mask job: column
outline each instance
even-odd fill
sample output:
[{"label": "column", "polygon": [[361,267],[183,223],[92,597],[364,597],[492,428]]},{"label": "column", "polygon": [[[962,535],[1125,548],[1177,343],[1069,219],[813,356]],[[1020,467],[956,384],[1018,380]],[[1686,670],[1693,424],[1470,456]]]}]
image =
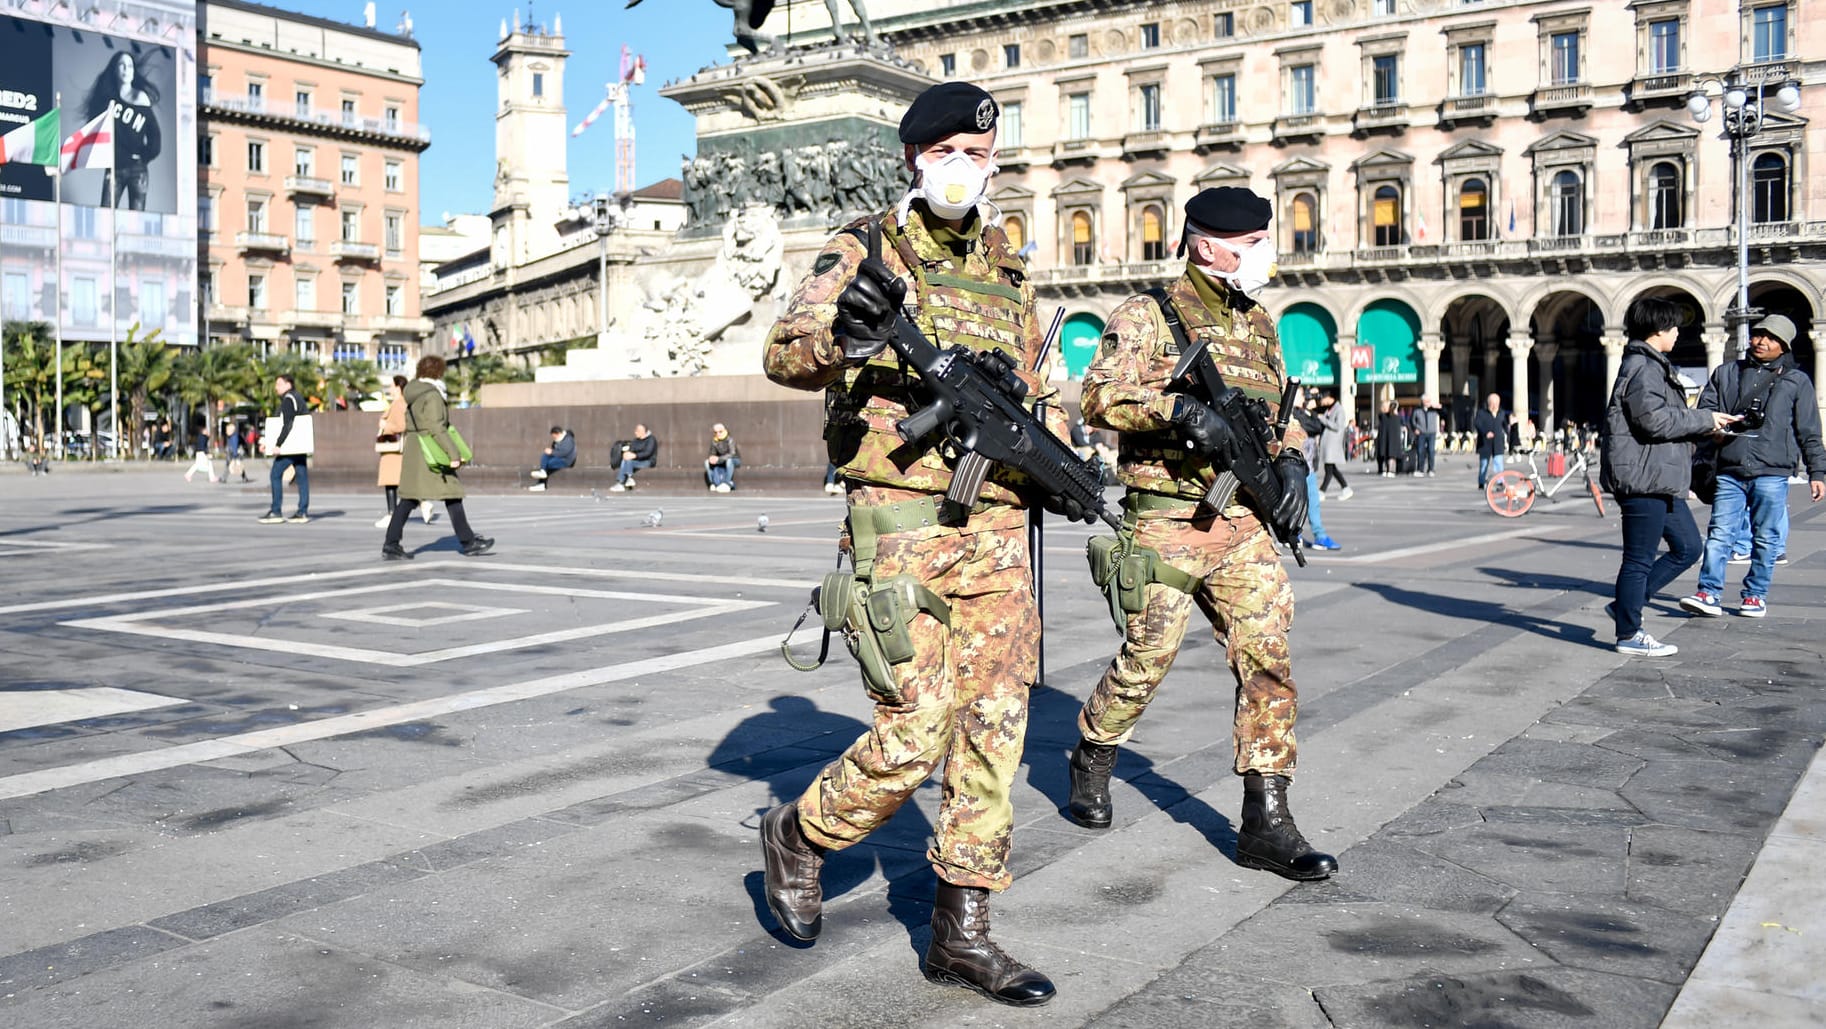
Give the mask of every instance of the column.
[{"label": "column", "polygon": [[1811,337],[1815,358],[1815,374],[1814,379],[1817,403],[1822,413],[1822,420],[1826,422],[1826,319],[1815,319],[1811,324]]},{"label": "column", "polygon": [[1701,333],[1701,340],[1705,350],[1707,371],[1708,376],[1728,359],[1735,360],[1736,354],[1727,359],[1726,350],[1732,340],[1731,334],[1722,323],[1707,323]]},{"label": "column", "polygon": [[1512,329],[1508,338],[1508,347],[1512,360],[1511,409],[1519,423],[1529,418],[1528,357],[1535,344],[1533,337],[1527,329]]},{"label": "column", "polygon": [[1485,399],[1489,394],[1501,392],[1497,382],[1497,369],[1503,347],[1499,344],[1486,344],[1483,350],[1483,358],[1484,378],[1478,391],[1475,407],[1479,409],[1484,407]]},{"label": "column", "polygon": [[1621,360],[1627,343],[1627,338],[1620,327],[1607,326],[1600,340],[1606,358],[1605,391],[1607,399],[1613,389],[1619,373]]},{"label": "column", "polygon": [[1536,422],[1538,432],[1549,437],[1557,427],[1557,408],[1553,370],[1553,362],[1558,352],[1559,344],[1557,340],[1545,339],[1534,344],[1533,355],[1537,363],[1540,401],[1540,415]]},{"label": "column", "polygon": [[1356,336],[1354,332],[1340,332],[1335,348],[1339,356],[1338,389],[1339,404],[1344,408],[1346,424],[1355,419],[1355,395],[1356,389],[1355,370],[1352,366],[1351,351],[1356,344]]},{"label": "column", "polygon": [[1433,331],[1423,333],[1418,345],[1423,361],[1423,394],[1436,402],[1440,402],[1440,358],[1445,346],[1440,333]]},{"label": "column", "polygon": [[1454,396],[1465,394],[1470,375],[1471,341],[1469,335],[1455,334],[1451,337],[1450,346],[1454,364],[1454,381],[1452,385],[1452,392]]}]

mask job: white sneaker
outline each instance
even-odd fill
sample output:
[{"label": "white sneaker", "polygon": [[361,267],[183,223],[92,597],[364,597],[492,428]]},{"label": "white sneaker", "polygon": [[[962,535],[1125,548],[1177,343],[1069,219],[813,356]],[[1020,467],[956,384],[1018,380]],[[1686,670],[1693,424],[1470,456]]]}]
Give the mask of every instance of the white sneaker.
[{"label": "white sneaker", "polygon": [[528,487],[528,492],[542,492],[546,490],[546,483],[540,482]]},{"label": "white sneaker", "polygon": [[419,512],[424,523],[429,524],[435,521],[437,515],[433,507],[431,502],[427,500],[420,503],[419,508]]},{"label": "white sneaker", "polygon": [[613,492],[618,492],[625,491],[627,487],[623,484],[618,482],[610,486],[609,490]]},{"label": "white sneaker", "polygon": [[1639,630],[1634,636],[1617,642],[1614,647],[1618,653],[1633,656],[1655,657],[1672,656],[1678,652],[1678,648],[1674,645],[1660,642],[1643,630]]},{"label": "white sneaker", "polygon": [[535,479],[542,480],[548,478],[548,472],[542,468],[540,469],[535,469],[530,472],[530,476]]},{"label": "white sneaker", "polygon": [[391,521],[391,515],[386,515],[376,520],[373,527],[380,528],[385,528],[389,526]]},{"label": "white sneaker", "polygon": [[731,485],[727,483],[720,483],[712,487],[715,492],[724,493],[729,493],[732,489]]},{"label": "white sneaker", "polygon": [[1338,495],[1337,499],[1341,501],[1350,499],[1354,494],[1354,489],[1346,486]]}]

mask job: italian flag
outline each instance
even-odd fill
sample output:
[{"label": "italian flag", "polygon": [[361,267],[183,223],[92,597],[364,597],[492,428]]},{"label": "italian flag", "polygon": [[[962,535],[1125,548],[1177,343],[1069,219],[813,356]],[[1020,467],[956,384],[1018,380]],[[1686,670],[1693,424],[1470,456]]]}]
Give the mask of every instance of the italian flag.
[{"label": "italian flag", "polygon": [[42,116],[0,135],[0,163],[21,163],[48,166],[56,163],[58,152],[58,110],[54,109]]}]

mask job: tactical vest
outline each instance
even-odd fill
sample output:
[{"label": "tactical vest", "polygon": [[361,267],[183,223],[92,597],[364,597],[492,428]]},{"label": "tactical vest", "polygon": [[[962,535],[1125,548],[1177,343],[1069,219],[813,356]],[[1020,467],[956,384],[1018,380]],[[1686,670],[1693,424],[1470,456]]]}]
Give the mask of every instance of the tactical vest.
[{"label": "tactical vest", "polygon": [[[882,259],[910,282],[907,300],[914,322],[936,347],[961,345],[975,351],[999,350],[1012,357],[1034,394],[1044,386],[1031,373],[1037,354],[1028,352],[1023,329],[1025,267],[1007,248],[1005,235],[985,225],[977,247],[962,257],[921,259],[907,231],[889,214],[881,217]],[[832,462],[851,480],[936,493],[945,492],[952,478],[950,463],[936,436],[908,444],[896,434],[895,425],[923,402],[915,373],[905,368],[891,348],[845,374],[842,384],[826,391],[826,437]],[[982,500],[1013,501],[1021,478],[997,469],[984,484]],[[844,229],[867,242],[866,219]]]}]

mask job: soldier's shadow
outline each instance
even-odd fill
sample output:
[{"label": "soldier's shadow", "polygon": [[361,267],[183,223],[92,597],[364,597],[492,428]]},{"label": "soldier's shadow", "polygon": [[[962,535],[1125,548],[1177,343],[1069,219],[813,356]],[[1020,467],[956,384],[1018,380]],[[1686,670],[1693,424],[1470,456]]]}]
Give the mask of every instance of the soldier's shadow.
[{"label": "soldier's shadow", "polygon": [[[1068,757],[1080,738],[1076,721],[1083,700],[1054,687],[1036,684],[1031,691],[1029,729],[1022,762],[1028,767],[1028,782],[1052,803],[1057,820],[1046,827],[1091,837],[1112,833],[1146,816],[1151,810],[1137,806],[1121,787],[1126,783],[1159,811],[1199,832],[1212,847],[1234,863],[1236,855],[1236,828],[1230,819],[1197,795],[1220,781],[1235,779],[1230,766],[1231,748],[1226,739],[1184,757],[1171,775],[1160,770],[1152,760],[1131,745],[1121,748],[1112,778],[1114,807],[1112,827],[1098,830],[1081,828],[1064,815],[1070,799]],[[1220,711],[1217,722],[1228,724]]]},{"label": "soldier's shadow", "polygon": [[[743,826],[758,830],[760,816],[779,803],[798,798],[825,767],[869,727],[851,716],[823,711],[805,697],[779,696],[769,701],[769,710],[749,717],[728,732],[713,750],[708,763],[717,771],[768,783],[768,801],[743,820]],[[910,945],[923,954],[936,879],[924,854],[934,829],[917,796],[908,800],[895,815],[860,844],[827,855],[821,877],[828,924],[834,916],[830,904],[868,882],[878,870],[888,885],[888,912],[909,930]],[[744,875],[743,884],[753,903],[756,920],[784,945],[800,948],[812,946],[782,931],[766,903],[758,841],[754,851],[754,867]],[[920,791],[937,790],[935,775]]]}]

